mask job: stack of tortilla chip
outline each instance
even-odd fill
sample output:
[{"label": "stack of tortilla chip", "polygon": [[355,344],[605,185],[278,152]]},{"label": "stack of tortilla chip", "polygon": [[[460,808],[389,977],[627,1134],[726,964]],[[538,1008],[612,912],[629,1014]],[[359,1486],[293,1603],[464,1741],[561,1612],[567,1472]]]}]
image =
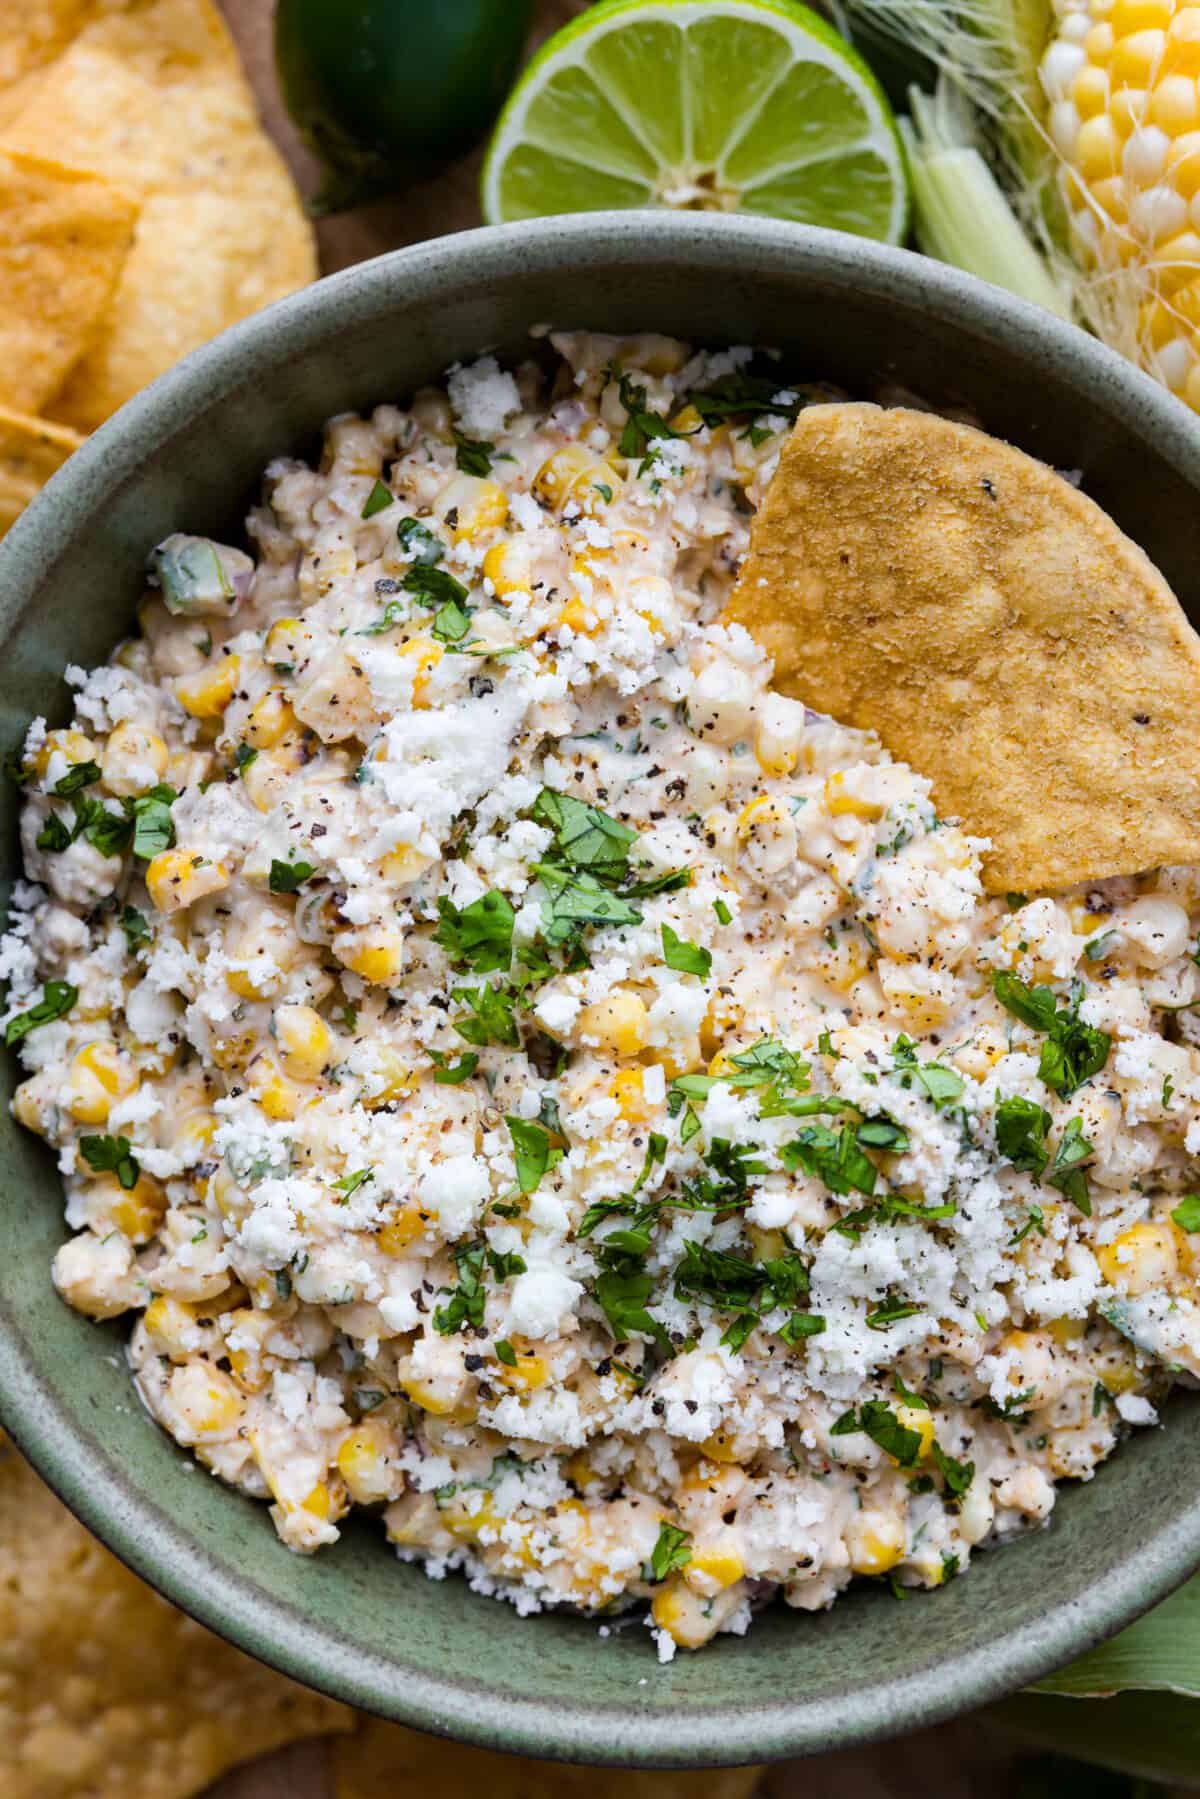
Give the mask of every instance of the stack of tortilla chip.
[{"label": "stack of tortilla chip", "polygon": [[87,433],[166,368],[237,320],[316,277],[314,238],[284,163],[262,129],[232,41],[211,0],[21,0],[0,10],[0,533]]},{"label": "stack of tortilla chip", "polygon": [[[258,1664],[185,1617],[108,1553],[69,1513],[0,1434],[0,1787],[5,1799],[192,1799],[223,1771],[293,1741],[355,1728],[354,1713]],[[750,1799],[762,1770],[754,1768],[692,1773],[644,1773],[565,1768],[456,1745],[375,1720],[361,1719],[334,1763],[336,1799],[393,1799],[394,1795],[436,1794],[439,1799],[471,1799],[484,1788],[496,1799],[605,1799],[619,1785],[626,1799]]]}]

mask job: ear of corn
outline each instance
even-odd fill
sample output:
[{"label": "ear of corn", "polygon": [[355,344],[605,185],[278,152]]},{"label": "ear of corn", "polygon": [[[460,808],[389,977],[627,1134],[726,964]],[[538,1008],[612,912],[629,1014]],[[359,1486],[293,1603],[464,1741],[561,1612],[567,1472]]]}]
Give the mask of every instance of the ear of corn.
[{"label": "ear of corn", "polygon": [[1072,238],[1078,255],[1097,273],[1097,292],[1107,288],[1126,341],[1119,344],[1196,410],[1200,405],[1200,6],[1176,0],[1058,0],[1056,28],[1041,63],[1041,80],[1049,108],[1048,127],[1062,164],[1060,185],[1071,211]]}]

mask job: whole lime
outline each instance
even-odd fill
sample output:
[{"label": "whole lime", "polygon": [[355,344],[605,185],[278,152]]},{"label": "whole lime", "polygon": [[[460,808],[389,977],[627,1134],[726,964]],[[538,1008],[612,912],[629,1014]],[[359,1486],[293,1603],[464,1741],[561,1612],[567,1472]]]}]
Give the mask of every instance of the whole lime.
[{"label": "whole lime", "polygon": [[326,169],[326,179],[310,207],[316,213],[333,211],[406,186],[429,175],[470,149],[488,131],[513,80],[529,26],[533,0],[340,0],[279,0],[275,17],[275,55],[282,92],[293,122]]}]

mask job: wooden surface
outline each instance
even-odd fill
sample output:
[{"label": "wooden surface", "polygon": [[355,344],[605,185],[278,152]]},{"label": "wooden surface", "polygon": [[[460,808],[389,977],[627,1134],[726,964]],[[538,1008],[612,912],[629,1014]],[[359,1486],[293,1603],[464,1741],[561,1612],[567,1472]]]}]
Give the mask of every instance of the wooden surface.
[{"label": "wooden surface", "polygon": [[[775,1767],[765,1778],[759,1799],[920,1799],[1019,1799],[1023,1754],[994,1731],[969,1720],[872,1749]],[[476,194],[481,157],[478,152],[433,181],[414,187],[402,196],[320,222],[318,230],[323,268],[328,273],[386,250],[481,223]],[[271,0],[222,0],[257,93],[264,120],[285,153],[303,192],[312,193],[317,183],[315,166],[299,141],[282,106],[274,79],[271,50]],[[302,1744],[223,1778],[205,1799],[335,1799],[327,1746]],[[583,9],[584,0],[541,0],[537,10],[537,40]],[[602,1786],[617,1799],[622,1777],[615,1772]],[[395,1799],[410,1799],[399,1787]],[[435,1792],[419,1799],[441,1799]]]}]

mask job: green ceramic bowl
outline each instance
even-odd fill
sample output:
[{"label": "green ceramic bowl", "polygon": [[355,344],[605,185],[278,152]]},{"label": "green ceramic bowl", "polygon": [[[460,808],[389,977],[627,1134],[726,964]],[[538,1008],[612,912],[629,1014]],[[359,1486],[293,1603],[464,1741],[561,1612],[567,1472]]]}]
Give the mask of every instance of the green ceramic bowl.
[{"label": "green ceramic bowl", "polygon": [[[529,1619],[395,1560],[374,1523],[352,1524],[337,1547],[305,1560],[280,1547],[264,1508],[229,1492],[194,1466],[140,1410],[121,1361],[122,1329],[91,1325],[56,1299],[48,1266],[64,1231],[59,1183],[44,1147],[7,1121],[0,1136],[5,1253],[0,1262],[0,1389],[4,1422],[44,1476],[110,1548],[201,1621],[297,1678],[377,1713],[482,1745],[604,1764],[710,1765],[805,1753],[901,1732],[1008,1692],[1095,1643],[1167,1593],[1200,1563],[1200,1409],[1183,1396],[1169,1407],[1165,1429],[1139,1435],[1085,1486],[1065,1489],[1049,1528],[978,1559],[965,1579],[901,1605],[882,1589],[855,1591],[817,1618],[774,1606],[744,1639],[726,1637],[660,1671],[640,1625],[602,1638],[594,1622],[551,1614]],[[858,240],[746,219],[639,212],[554,219],[442,239],[353,269],[266,310],[194,355],[125,408],[75,455],[0,547],[0,747],[16,746],[31,713],[66,719],[65,662],[99,663],[132,620],[145,548],[175,528],[235,536],[267,460],[311,447],[327,415],[404,395],[455,359],[489,347],[519,354],[539,321],[622,332],[650,327],[705,342],[777,345],[794,375],[829,378],[862,395],[897,382],[943,407],[968,405],[990,429],[1057,465],[1082,469],[1085,487],[1156,560],[1188,603],[1200,564],[1200,427],[1175,401],[1081,334],[999,292],[925,260]],[[4,788],[4,874],[17,873],[13,789]]]}]

